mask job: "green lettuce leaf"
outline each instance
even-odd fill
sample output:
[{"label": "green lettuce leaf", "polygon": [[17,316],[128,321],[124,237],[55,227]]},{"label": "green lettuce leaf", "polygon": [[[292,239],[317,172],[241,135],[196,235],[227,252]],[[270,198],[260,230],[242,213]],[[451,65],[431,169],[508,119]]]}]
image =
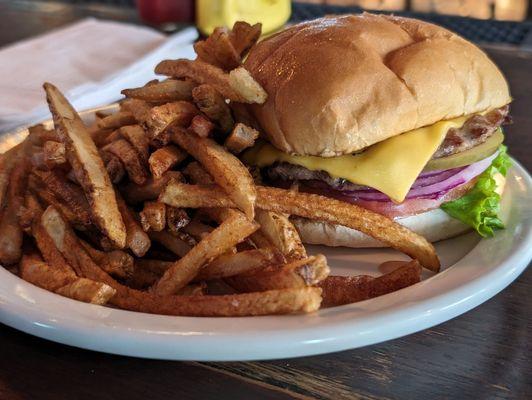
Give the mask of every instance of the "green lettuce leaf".
[{"label": "green lettuce leaf", "polygon": [[500,146],[499,153],[492,163],[479,177],[475,185],[467,194],[460,198],[449,202],[444,203],[440,206],[446,213],[472,227],[483,237],[491,237],[496,229],[504,229],[504,225],[498,216],[500,209],[500,196],[495,190],[497,185],[494,176],[499,173],[505,176],[511,164],[511,160],[507,154],[507,150],[506,146]]}]

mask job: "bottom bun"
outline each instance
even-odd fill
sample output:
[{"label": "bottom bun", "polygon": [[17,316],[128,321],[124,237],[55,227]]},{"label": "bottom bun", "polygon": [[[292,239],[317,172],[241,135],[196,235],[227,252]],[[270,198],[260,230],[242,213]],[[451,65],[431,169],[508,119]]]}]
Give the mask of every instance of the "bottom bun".
[{"label": "bottom bun", "polygon": [[[320,244],[333,247],[342,246],[356,248],[389,247],[387,245],[359,231],[339,225],[335,225],[323,222],[294,217],[291,219],[299,232],[303,242],[310,244]],[[431,242],[442,240],[456,236],[472,229],[460,221],[450,216],[439,208],[416,215],[395,219],[395,221],[424,237]]]}]

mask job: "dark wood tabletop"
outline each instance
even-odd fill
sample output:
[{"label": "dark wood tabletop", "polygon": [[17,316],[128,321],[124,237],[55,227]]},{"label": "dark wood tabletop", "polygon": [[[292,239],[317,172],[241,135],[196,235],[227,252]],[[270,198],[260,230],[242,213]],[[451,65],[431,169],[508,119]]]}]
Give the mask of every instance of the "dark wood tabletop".
[{"label": "dark wood tabletop", "polygon": [[[362,399],[532,399],[532,371],[531,367],[532,321],[531,313],[532,273],[530,267],[511,285],[495,297],[466,314],[435,327],[406,337],[359,349],[326,355],[276,361],[215,363],[157,361],[102,354],[61,345],[30,336],[0,324],[0,400],[39,399],[153,399],[157,398],[202,399],[282,399],[287,398]],[[13,1],[0,0],[0,46],[38,34],[86,16],[139,22],[135,10],[97,5],[69,5],[49,2]],[[513,49],[489,48],[488,52],[508,77],[515,101],[512,106],[514,125],[507,127],[507,143],[512,155],[528,169],[532,170],[532,54]]]}]

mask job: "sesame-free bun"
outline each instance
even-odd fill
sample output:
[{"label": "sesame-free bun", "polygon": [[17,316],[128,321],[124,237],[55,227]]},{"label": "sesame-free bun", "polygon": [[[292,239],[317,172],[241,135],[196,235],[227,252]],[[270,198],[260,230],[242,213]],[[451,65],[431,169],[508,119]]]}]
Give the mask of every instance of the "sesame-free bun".
[{"label": "sesame-free bun", "polygon": [[269,94],[265,104],[251,107],[266,136],[274,146],[287,153],[328,157],[353,152],[398,134],[443,120],[501,107],[511,101],[507,82],[495,64],[476,46],[444,28],[414,19],[364,13],[366,14],[323,18],[293,26],[259,43],[248,56],[244,65]]}]

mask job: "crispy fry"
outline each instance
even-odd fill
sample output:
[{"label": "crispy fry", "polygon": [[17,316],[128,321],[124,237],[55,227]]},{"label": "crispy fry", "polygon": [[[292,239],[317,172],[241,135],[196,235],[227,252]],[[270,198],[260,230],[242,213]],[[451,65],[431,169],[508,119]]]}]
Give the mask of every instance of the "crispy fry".
[{"label": "crispy fry", "polygon": [[192,183],[209,184],[214,183],[213,179],[197,161],[193,161],[188,164],[183,170],[183,172]]},{"label": "crispy fry", "polygon": [[161,178],[156,179],[150,177],[144,185],[138,185],[131,182],[122,187],[122,193],[129,203],[134,204],[140,203],[147,200],[153,200],[157,198],[170,180],[174,180],[177,182],[183,181],[183,177],[181,173],[177,171],[166,171]]},{"label": "crispy fry", "polygon": [[138,154],[129,142],[124,139],[118,139],[102,148],[103,151],[111,153],[119,158],[128,174],[129,178],[136,184],[142,185],[146,182],[148,175],[146,168],[143,165]]},{"label": "crispy fry", "polygon": [[169,206],[166,206],[166,221],[167,229],[172,233],[176,233],[189,224],[190,218],[186,212],[182,209],[177,208]]},{"label": "crispy fry", "polygon": [[19,223],[19,214],[24,201],[28,178],[29,166],[28,159],[24,158],[25,148],[21,148],[21,158],[17,160],[10,174],[6,204],[1,214],[0,221],[0,262],[4,265],[11,265],[17,263],[20,259],[22,255],[22,249],[23,233],[22,228]]},{"label": "crispy fry", "polygon": [[146,164],[148,160],[149,156],[149,139],[146,133],[143,128],[139,125],[130,125],[122,127],[118,130],[121,136],[128,140],[133,147],[136,151],[142,164]]},{"label": "crispy fry", "polygon": [[119,111],[109,115],[103,118],[98,120],[97,123],[98,128],[103,129],[116,129],[126,125],[131,125],[137,123],[133,114],[127,111]]},{"label": "crispy fry", "polygon": [[101,157],[105,165],[106,170],[112,183],[115,184],[119,183],[124,177],[126,173],[125,167],[118,157],[111,153],[107,152],[101,152]]},{"label": "crispy fry", "polygon": [[198,138],[181,129],[172,129],[172,138],[193,157],[198,160],[220,186],[226,190],[227,194],[251,220],[254,216],[254,205],[256,197],[256,191],[252,178],[247,169],[239,160],[216,143],[210,139],[206,138]]},{"label": "crispy fry", "polygon": [[242,123],[237,123],[234,127],[231,133],[224,142],[224,146],[230,151],[235,154],[239,154],[240,153],[247,148],[252,147],[259,136],[259,132],[256,130]]},{"label": "crispy fry", "polygon": [[36,143],[42,145],[47,141],[51,141],[60,142],[60,139],[55,130],[45,128],[43,124],[38,124],[28,128],[29,135],[35,137]]},{"label": "crispy fry", "polygon": [[134,262],[137,268],[149,271],[158,277],[162,276],[165,272],[167,270],[173,265],[173,262],[169,261],[158,260],[152,259],[139,259]]},{"label": "crispy fry", "polygon": [[85,250],[94,261],[106,272],[110,275],[119,278],[126,278],[132,275],[133,271],[133,258],[126,252],[119,250],[115,250],[107,252],[104,252],[94,248],[88,243],[80,239],[80,243]]},{"label": "crispy fry", "polygon": [[184,240],[166,231],[161,231],[159,232],[155,231],[151,231],[147,234],[149,234],[150,239],[162,245],[172,252],[180,257],[183,257],[191,250],[192,246]]},{"label": "crispy fry", "polygon": [[126,230],[126,246],[138,257],[143,257],[151,246],[151,241],[148,235],[144,231],[138,222],[132,210],[127,205],[120,195],[117,195],[118,206],[124,222]]},{"label": "crispy fry", "polygon": [[100,305],[105,305],[113,297],[116,292],[116,290],[104,283],[98,282],[85,278],[79,278],[74,281],[56,290],[55,292],[60,295],[84,302]]},{"label": "crispy fry", "polygon": [[362,301],[393,292],[412,285],[420,281],[421,273],[421,267],[417,259],[410,262],[406,262],[400,267],[391,272],[376,278],[370,276],[364,275],[348,277],[344,276],[330,276],[323,281],[318,284],[323,290],[322,294],[323,298],[323,307],[330,307]]},{"label": "crispy fry", "polygon": [[251,26],[251,25],[246,22],[242,21],[237,21],[233,26],[230,33],[230,39],[237,53],[243,58],[255,43],[256,43],[260,36],[261,32],[262,24],[258,23]]},{"label": "crispy fry", "polygon": [[[433,246],[424,238],[416,234],[408,229],[381,215],[355,205],[315,194],[303,193],[278,188],[257,186],[257,200],[256,204],[259,209],[285,213],[335,224],[341,224],[360,231],[386,243],[393,248],[419,260],[423,266],[433,271],[438,271],[440,264]],[[158,200],[172,206],[185,208],[220,207],[234,207],[234,203],[219,189],[211,185],[188,185],[171,181],[160,195]]]},{"label": "crispy fry", "polygon": [[65,148],[63,143],[52,141],[46,141],[43,145],[43,149],[44,161],[46,165],[50,168],[52,168],[58,165],[62,165],[67,162],[65,152]]},{"label": "crispy fry", "polygon": [[306,258],[307,256],[305,248],[294,225],[289,221],[288,217],[282,214],[274,212],[261,210],[256,210],[256,220],[261,226],[260,230],[275,247],[281,251],[281,253],[289,259],[297,259]]},{"label": "crispy fry", "polygon": [[327,277],[330,271],[325,258],[323,255],[318,255],[291,262],[282,266],[274,265],[259,271],[232,277],[227,279],[228,283],[240,292],[249,292],[270,290],[277,289],[300,288],[316,285]]},{"label": "crispy fry", "polygon": [[141,225],[144,231],[162,231],[166,226],[166,206],[164,203],[156,202],[145,202],[143,210],[140,213]]},{"label": "crispy fry", "polygon": [[189,129],[197,135],[201,137],[209,137],[216,126],[208,119],[201,115],[197,115],[192,119]]},{"label": "crispy fry", "polygon": [[217,27],[209,37],[203,41],[199,41],[194,44],[194,49],[198,55],[198,59],[226,70],[231,70],[237,67],[241,64],[241,58],[239,52],[237,52],[231,40],[227,28]]},{"label": "crispy fry", "polygon": [[190,235],[199,241],[210,232],[215,228],[208,225],[204,224],[196,218],[193,218],[183,229],[184,232]]},{"label": "crispy fry", "polygon": [[210,233],[194,247],[182,258],[173,265],[153,287],[154,293],[161,295],[169,295],[176,292],[180,289],[188,284],[197,274],[202,266],[211,261],[218,256],[224,253],[243,240],[258,228],[257,224],[247,219],[243,213],[235,212],[232,216],[223,222],[220,226]]},{"label": "crispy fry", "polygon": [[259,249],[248,250],[240,252],[223,254],[218,257],[203,267],[193,281],[209,280],[229,277],[246,273],[258,271],[266,267],[284,263],[284,257],[276,248],[263,248]]},{"label": "crispy fry", "polygon": [[164,60],[157,65],[155,71],[157,74],[161,74],[178,78],[188,78],[200,84],[208,84],[212,86],[225,98],[234,101],[244,103],[256,103],[261,104],[266,101],[267,95],[263,88],[259,85],[243,67],[239,67],[233,70],[228,74],[219,68],[199,60],[194,60],[180,59],[178,60]]},{"label": "crispy fry", "polygon": [[178,147],[174,145],[167,145],[153,152],[149,158],[149,167],[151,172],[155,178],[161,178],[164,173],[180,163],[187,158],[187,153]]},{"label": "crispy fry", "polygon": [[312,287],[297,289],[278,290],[258,293],[218,296],[161,296],[135,290],[120,284],[99,268],[80,246],[75,236],[55,209],[49,208],[43,215],[43,223],[57,247],[69,262],[78,264],[84,276],[90,279],[108,284],[116,290],[116,294],[109,299],[110,303],[121,308],[133,311],[170,315],[217,316],[234,316],[280,314],[317,311],[321,301],[321,289]]},{"label": "crispy fry", "polygon": [[122,138],[122,136],[119,131],[118,129],[117,129],[108,134],[103,141],[103,145],[107,145],[117,140]]},{"label": "crispy fry", "polygon": [[199,113],[198,109],[191,103],[186,101],[178,101],[176,102],[168,103],[151,108],[143,121],[148,130],[149,136],[152,141],[158,140],[164,144],[165,140],[160,140],[161,136],[167,128],[171,125],[183,126],[184,127],[189,125],[193,117]]},{"label": "crispy fry", "polygon": [[120,248],[124,248],[126,236],[124,225],[117,207],[115,195],[110,179],[93,141],[77,113],[55,86],[45,82],[44,86],[50,109],[54,118],[54,124],[59,135],[66,148],[68,160],[75,171],[77,180],[83,188],[92,210],[93,221],[101,230],[107,236]]},{"label": "crispy fry", "polygon": [[225,101],[222,95],[212,86],[207,84],[203,84],[194,88],[192,94],[194,102],[201,112],[205,114],[209,119],[217,123],[223,133],[230,133],[234,123],[230,108]]},{"label": "crispy fry", "polygon": [[128,98],[120,103],[120,109],[125,112],[132,114],[135,122],[131,123],[133,124],[137,123],[142,125],[147,119],[150,111],[151,107],[149,103],[143,100],[131,98]]},{"label": "crispy fry", "polygon": [[4,153],[0,155],[0,210],[4,205],[4,204],[8,188],[11,173],[16,163],[20,161],[24,154],[27,150],[27,145],[23,142]]},{"label": "crispy fry", "polygon": [[121,93],[127,97],[138,99],[150,102],[158,102],[163,103],[177,101],[184,101],[191,100],[191,92],[194,85],[191,81],[169,79],[164,81],[155,83],[138,88],[121,90],[123,91]]},{"label": "crispy fry", "polygon": [[193,283],[186,286],[179,290],[176,294],[182,296],[200,296],[204,295],[207,287],[205,283],[203,282],[199,282],[201,283]]}]

